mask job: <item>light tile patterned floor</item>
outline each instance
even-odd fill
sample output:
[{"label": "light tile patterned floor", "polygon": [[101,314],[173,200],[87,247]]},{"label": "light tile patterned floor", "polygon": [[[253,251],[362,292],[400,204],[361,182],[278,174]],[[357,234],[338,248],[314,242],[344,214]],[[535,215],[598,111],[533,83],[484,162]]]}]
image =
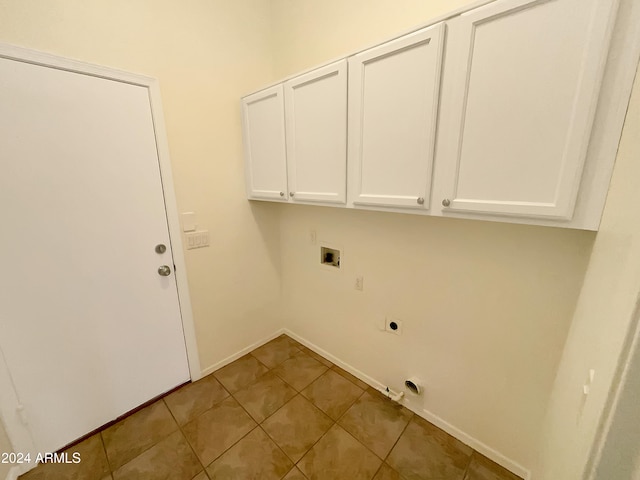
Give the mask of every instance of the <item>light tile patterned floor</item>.
[{"label": "light tile patterned floor", "polygon": [[283,335],[203,379],[185,386],[69,449],[81,453],[82,463],[75,465],[45,464],[23,476],[21,480],[209,480],[519,480],[515,476],[410,411],[391,402],[356,378],[290,338]]}]

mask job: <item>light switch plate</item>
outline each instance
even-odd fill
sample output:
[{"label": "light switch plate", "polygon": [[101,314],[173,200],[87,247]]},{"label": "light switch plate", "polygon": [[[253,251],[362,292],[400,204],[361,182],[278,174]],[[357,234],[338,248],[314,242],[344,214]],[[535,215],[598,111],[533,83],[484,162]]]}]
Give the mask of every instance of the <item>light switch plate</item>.
[{"label": "light switch plate", "polygon": [[186,246],[187,249],[194,249],[198,248],[207,247],[210,245],[209,240],[209,233],[206,229],[201,231],[189,232],[185,234]]},{"label": "light switch plate", "polygon": [[183,212],[181,216],[183,231],[186,232],[192,232],[196,231],[197,227],[196,218],[196,214],[193,212]]}]

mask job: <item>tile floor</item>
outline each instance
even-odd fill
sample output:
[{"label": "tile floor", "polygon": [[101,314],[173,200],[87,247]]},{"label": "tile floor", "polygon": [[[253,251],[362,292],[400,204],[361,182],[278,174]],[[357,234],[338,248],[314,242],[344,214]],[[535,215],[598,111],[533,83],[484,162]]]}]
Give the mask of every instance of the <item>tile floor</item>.
[{"label": "tile floor", "polygon": [[515,476],[408,410],[392,403],[362,382],[302,345],[283,335],[197,382],[189,384],[70,448],[70,452],[80,452],[82,460],[78,465],[45,464],[22,476],[21,480],[126,480],[135,479],[208,480],[269,480],[273,479],[300,480],[519,480]]}]

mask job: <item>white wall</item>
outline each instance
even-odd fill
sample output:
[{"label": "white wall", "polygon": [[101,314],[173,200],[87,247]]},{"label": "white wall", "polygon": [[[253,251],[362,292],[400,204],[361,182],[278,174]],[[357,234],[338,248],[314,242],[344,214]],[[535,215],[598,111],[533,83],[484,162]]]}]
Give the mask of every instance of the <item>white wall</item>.
[{"label": "white wall", "polygon": [[[398,390],[407,375],[418,375],[426,384],[425,400],[412,400],[412,408],[427,410],[527,469],[532,466],[543,417],[595,234],[582,231],[314,207],[286,205],[281,207],[281,252],[285,320],[291,330],[371,377]],[[468,2],[365,0],[272,0],[276,75],[282,77],[388,38]],[[320,269],[318,246],[311,245],[309,232],[316,229],[318,238],[344,248],[343,267],[339,274]],[[400,337],[378,331],[386,314],[403,320],[404,332]],[[355,276],[364,275],[364,292],[354,290]]]},{"label": "white wall", "polygon": [[[589,456],[618,365],[618,354],[622,349],[640,291],[640,217],[638,213],[640,166],[640,75],[636,74],[636,78],[605,209],[565,348],[550,402],[540,446],[540,458],[535,470],[535,480],[576,479],[580,478]],[[596,369],[595,379],[586,402],[582,394],[582,386],[590,369]]]}]

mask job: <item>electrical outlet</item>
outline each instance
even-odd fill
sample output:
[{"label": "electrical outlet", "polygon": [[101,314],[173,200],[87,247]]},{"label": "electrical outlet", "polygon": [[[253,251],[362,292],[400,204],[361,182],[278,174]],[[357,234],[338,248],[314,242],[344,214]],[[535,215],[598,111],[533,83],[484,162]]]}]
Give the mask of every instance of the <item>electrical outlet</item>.
[{"label": "electrical outlet", "polygon": [[402,321],[398,319],[389,317],[386,318],[385,330],[390,333],[393,333],[397,335],[401,335],[402,333]]},{"label": "electrical outlet", "polygon": [[363,291],[363,280],[364,282],[363,276],[357,276],[355,282],[355,289],[361,291]]},{"label": "electrical outlet", "polygon": [[309,233],[309,237],[311,245],[316,245],[317,241],[317,235],[316,230],[312,229],[311,229]]}]

